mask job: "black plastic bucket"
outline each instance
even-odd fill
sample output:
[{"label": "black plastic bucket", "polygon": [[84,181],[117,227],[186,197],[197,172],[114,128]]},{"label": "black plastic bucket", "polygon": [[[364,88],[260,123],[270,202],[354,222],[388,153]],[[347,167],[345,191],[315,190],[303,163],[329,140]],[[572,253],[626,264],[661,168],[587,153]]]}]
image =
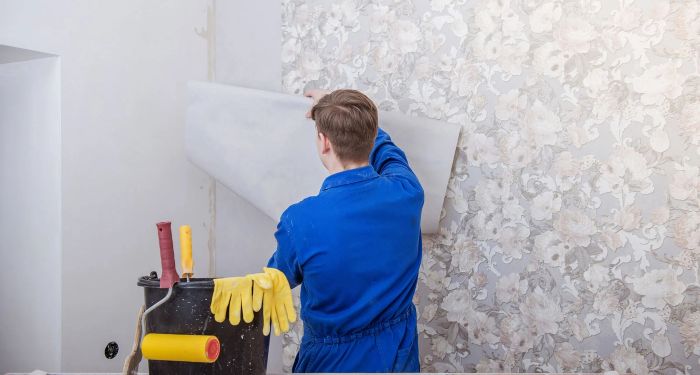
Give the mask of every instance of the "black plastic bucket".
[{"label": "black plastic bucket", "polygon": [[[184,279],[173,286],[173,292],[168,302],[161,305],[147,315],[145,333],[182,334],[213,335],[217,337],[221,344],[219,358],[213,363],[196,363],[149,360],[149,373],[153,375],[190,374],[223,374],[262,375],[266,373],[269,337],[263,335],[262,324],[262,312],[256,313],[252,323],[241,322],[238,326],[232,326],[227,319],[222,323],[217,323],[210,311],[210,303],[214,285],[211,278],[193,278],[188,282]],[[137,285],[144,288],[146,307],[150,307],[166,296],[168,289],[160,289],[158,277],[154,274],[139,278]]]}]

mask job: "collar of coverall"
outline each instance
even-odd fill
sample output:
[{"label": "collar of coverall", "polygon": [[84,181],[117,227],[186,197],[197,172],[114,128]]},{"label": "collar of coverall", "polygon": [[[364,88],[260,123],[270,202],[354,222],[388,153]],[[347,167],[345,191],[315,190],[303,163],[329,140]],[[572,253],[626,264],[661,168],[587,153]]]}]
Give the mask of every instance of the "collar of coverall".
[{"label": "collar of coverall", "polygon": [[323,191],[340,186],[351,184],[375,178],[379,176],[371,165],[362,167],[343,171],[342,171],[329,176],[323,182],[321,189]]}]

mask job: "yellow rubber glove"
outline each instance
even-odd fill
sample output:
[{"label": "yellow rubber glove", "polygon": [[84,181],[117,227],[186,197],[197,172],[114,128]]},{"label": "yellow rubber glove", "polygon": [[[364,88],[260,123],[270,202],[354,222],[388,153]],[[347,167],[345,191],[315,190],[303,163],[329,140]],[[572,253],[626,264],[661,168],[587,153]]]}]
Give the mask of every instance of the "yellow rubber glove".
[{"label": "yellow rubber glove", "polygon": [[253,287],[253,279],[248,275],[243,277],[234,277],[214,279],[214,289],[210,306],[210,310],[214,315],[216,321],[220,323],[224,321],[227,309],[229,313],[229,322],[233,325],[239,325],[241,318],[241,312],[246,323],[252,322],[254,316],[253,309],[253,299],[252,295]]},{"label": "yellow rubber glove", "polygon": [[253,279],[253,310],[256,312],[263,310],[263,332],[266,337],[270,332],[270,327],[271,313],[273,305],[273,285],[270,276],[265,273],[250,274],[247,276]]},{"label": "yellow rubber glove", "polygon": [[265,274],[268,275],[272,282],[271,297],[270,316],[274,329],[275,335],[279,336],[280,332],[288,332],[290,323],[296,322],[296,312],[294,308],[290,286],[286,277],[283,272],[273,268],[263,268]]}]

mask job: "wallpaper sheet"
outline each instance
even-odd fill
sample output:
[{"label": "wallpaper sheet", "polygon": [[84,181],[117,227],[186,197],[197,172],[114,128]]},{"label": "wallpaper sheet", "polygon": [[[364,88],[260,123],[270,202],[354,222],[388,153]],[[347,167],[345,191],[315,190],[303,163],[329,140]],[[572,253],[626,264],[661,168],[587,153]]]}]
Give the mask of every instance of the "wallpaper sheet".
[{"label": "wallpaper sheet", "polygon": [[[301,93],[305,87],[358,88],[372,97],[382,109],[453,122],[462,125],[461,138],[438,235],[425,239],[424,256],[417,295],[422,371],[534,372],[615,370],[640,374],[700,374],[700,287],[698,265],[700,254],[700,19],[699,1],[566,0],[505,0],[323,1],[283,0],[283,88],[290,93]],[[297,350],[302,326],[286,336],[285,365],[290,366]]]}]

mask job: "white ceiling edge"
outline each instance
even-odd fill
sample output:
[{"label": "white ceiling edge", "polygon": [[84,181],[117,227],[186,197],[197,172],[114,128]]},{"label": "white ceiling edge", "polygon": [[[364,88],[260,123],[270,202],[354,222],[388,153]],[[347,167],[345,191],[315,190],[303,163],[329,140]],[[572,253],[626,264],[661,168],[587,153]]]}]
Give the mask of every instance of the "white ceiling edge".
[{"label": "white ceiling edge", "polygon": [[46,53],[32,50],[9,46],[0,44],[0,64],[14,63],[19,62],[31,60],[44,58],[57,57],[56,55]]}]

